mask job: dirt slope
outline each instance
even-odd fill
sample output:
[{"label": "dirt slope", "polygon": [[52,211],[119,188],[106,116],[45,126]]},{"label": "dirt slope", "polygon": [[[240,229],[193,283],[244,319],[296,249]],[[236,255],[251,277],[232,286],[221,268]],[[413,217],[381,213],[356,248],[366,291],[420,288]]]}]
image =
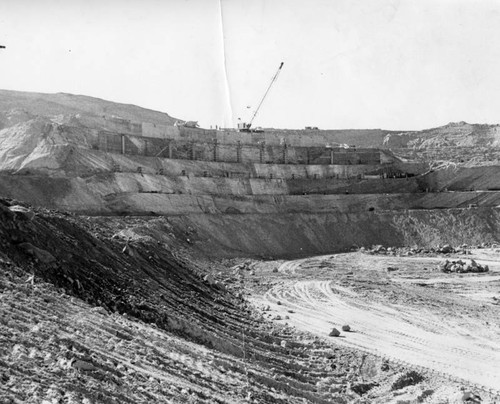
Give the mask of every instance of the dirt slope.
[{"label": "dirt slope", "polygon": [[7,90],[0,90],[0,129],[9,126],[13,123],[19,121],[19,117],[23,116],[24,118],[34,116],[51,117],[59,115],[71,115],[82,114],[92,116],[112,115],[133,121],[168,124],[173,125],[176,120],[165,113],[146,109],[134,105],[122,104],[82,95],[76,95],[64,93],[50,94],[13,91]]},{"label": "dirt slope", "polygon": [[[390,394],[392,382],[408,370],[403,366],[390,363],[381,371],[382,359],[346,348],[331,345],[331,341],[319,340],[307,333],[297,331],[285,324],[272,324],[251,308],[243,297],[246,275],[236,271],[218,275],[216,271],[204,279],[206,272],[201,270],[186,253],[190,247],[174,227],[170,229],[174,236],[170,245],[157,238],[156,225],[170,226],[164,219],[130,219],[111,221],[104,218],[87,219],[51,211],[25,209],[2,199],[0,206],[0,342],[0,401],[10,403],[106,403],[187,402],[228,403],[248,402],[261,403],[304,403],[353,402],[364,394],[365,384],[371,388],[380,384],[379,395]],[[428,380],[421,386],[434,386]],[[364,370],[369,362],[371,371]]]},{"label": "dirt slope", "polygon": [[384,145],[390,148],[419,148],[424,149],[428,148],[451,147],[472,147],[485,146],[496,147],[500,146],[500,125],[471,124],[464,122],[458,122],[456,123],[450,123],[444,126],[421,131],[409,132],[402,132],[398,134],[388,134],[384,140]]}]

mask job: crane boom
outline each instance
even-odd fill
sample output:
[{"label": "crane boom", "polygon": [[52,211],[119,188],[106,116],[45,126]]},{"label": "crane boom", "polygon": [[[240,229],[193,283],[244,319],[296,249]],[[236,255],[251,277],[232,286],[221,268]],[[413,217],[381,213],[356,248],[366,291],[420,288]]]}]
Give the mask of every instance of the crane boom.
[{"label": "crane boom", "polygon": [[240,131],[250,131],[251,126],[260,109],[270,90],[273,85],[277,79],[279,75],[284,64],[282,61],[278,69],[274,75],[266,91],[263,96],[254,113],[249,123],[247,124],[242,124],[238,125]]}]

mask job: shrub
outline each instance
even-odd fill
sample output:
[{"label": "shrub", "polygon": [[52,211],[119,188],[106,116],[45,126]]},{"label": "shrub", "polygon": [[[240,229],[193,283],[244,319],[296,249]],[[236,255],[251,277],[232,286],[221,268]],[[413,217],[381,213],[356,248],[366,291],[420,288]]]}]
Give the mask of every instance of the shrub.
[{"label": "shrub", "polygon": [[422,375],[415,371],[410,371],[402,375],[392,384],[391,389],[392,391],[401,389],[408,386],[417,384],[424,380],[424,378]]}]

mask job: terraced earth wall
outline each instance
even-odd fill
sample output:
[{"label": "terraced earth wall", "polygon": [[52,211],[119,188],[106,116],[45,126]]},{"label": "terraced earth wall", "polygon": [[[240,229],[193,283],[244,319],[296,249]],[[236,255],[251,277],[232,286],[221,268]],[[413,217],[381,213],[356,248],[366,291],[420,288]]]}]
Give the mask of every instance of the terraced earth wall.
[{"label": "terraced earth wall", "polygon": [[[450,238],[445,228],[451,223],[461,223],[497,241],[497,208],[500,204],[497,168],[489,168],[487,179],[474,169],[429,171],[426,164],[404,161],[384,150],[333,146],[333,140],[345,140],[350,131],[334,132],[326,143],[326,133],[315,131],[277,131],[262,133],[243,133],[179,128],[163,133],[161,126],[147,126],[148,137],[143,137],[145,126],[114,118],[107,129],[79,126],[70,119],[65,125],[43,118],[36,118],[2,131],[0,158],[0,195],[39,206],[87,215],[162,215],[174,223],[179,234],[191,234],[194,228],[202,237],[188,236],[185,240],[206,253],[226,256],[267,255],[275,257],[305,255],[342,251],[356,245],[419,243],[439,242]],[[470,233],[457,230],[453,240],[466,239],[461,235]],[[367,136],[381,136],[380,131],[366,131]],[[473,219],[480,210],[480,219]]]}]

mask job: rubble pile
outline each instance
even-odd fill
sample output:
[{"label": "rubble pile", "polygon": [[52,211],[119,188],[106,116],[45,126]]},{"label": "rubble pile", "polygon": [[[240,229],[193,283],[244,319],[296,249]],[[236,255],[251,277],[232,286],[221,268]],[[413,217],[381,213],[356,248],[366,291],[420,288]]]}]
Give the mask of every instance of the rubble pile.
[{"label": "rubble pile", "polygon": [[453,261],[446,260],[446,261],[440,264],[439,268],[442,272],[449,273],[455,272],[456,273],[465,273],[472,272],[477,273],[488,272],[489,270],[488,265],[483,266],[477,263],[475,260],[471,259],[469,263],[461,260]]},{"label": "rubble pile", "polygon": [[384,255],[401,256],[424,255],[434,256],[440,254],[461,254],[466,255],[471,254],[469,250],[471,247],[465,244],[458,247],[454,247],[448,244],[445,245],[427,248],[407,247],[408,246],[400,247],[385,247],[381,245],[376,245],[369,248],[361,247],[359,251],[374,255]]}]

